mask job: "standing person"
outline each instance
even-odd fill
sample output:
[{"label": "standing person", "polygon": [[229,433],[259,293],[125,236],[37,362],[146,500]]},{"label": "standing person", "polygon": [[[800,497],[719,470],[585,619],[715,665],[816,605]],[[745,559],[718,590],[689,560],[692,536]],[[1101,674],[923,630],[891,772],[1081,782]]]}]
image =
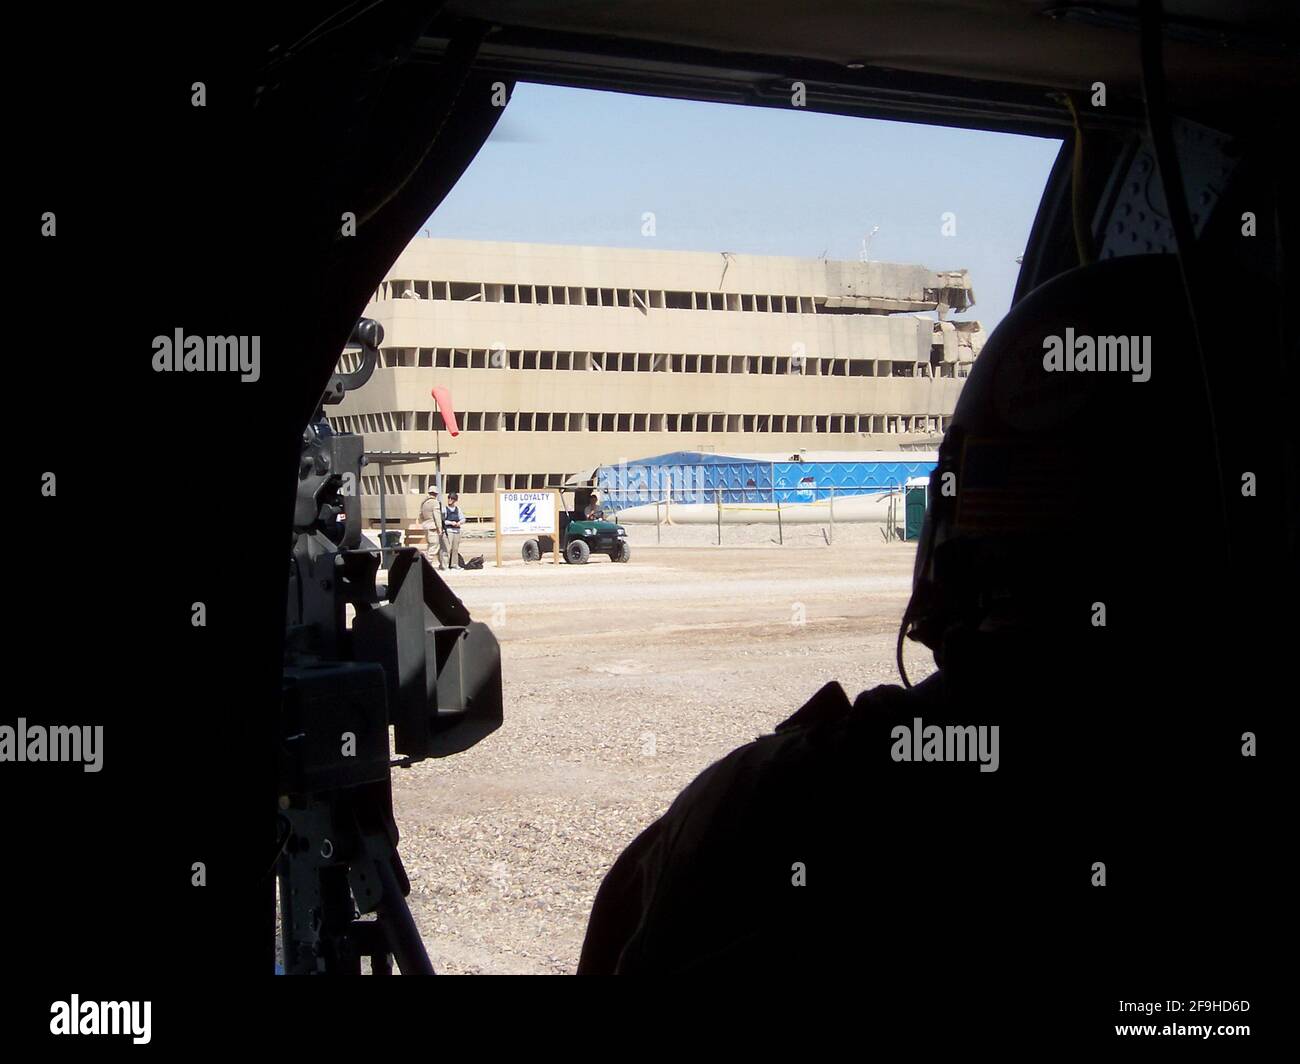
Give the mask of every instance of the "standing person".
[{"label": "standing person", "polygon": [[436,562],[438,570],[444,570],[446,562],[446,540],[443,528],[443,519],[437,489],[430,489],[427,498],[422,502],[420,510],[420,523],[426,534],[426,556],[431,564]]},{"label": "standing person", "polygon": [[453,569],[463,567],[458,548],[461,533],[463,518],[458,505],[459,494],[453,492],[448,495],[448,504],[443,514],[444,541],[449,559],[448,565]]}]

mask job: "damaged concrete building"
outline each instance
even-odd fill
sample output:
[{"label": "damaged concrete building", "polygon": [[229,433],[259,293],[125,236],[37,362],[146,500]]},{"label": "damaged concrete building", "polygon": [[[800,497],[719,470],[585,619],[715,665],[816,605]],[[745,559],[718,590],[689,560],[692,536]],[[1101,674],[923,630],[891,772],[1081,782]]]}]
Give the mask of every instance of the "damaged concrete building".
[{"label": "damaged concrete building", "polygon": [[[984,338],[978,321],[950,319],[973,306],[974,294],[966,270],[934,271],[921,266],[717,253],[417,239],[399,256],[364,311],[386,330],[380,365],[368,385],[326,411],[336,429],[366,434],[368,451],[407,452],[443,450],[444,489],[459,491],[468,519],[491,517],[493,491],[557,486],[574,470],[675,450],[713,452],[917,449],[935,447]],[[432,463],[385,466],[386,513],[397,526],[409,525],[434,474]],[[429,392],[435,384],[450,390],[461,433],[451,440]],[[363,512],[368,527],[378,525],[378,468],[362,478]]]}]

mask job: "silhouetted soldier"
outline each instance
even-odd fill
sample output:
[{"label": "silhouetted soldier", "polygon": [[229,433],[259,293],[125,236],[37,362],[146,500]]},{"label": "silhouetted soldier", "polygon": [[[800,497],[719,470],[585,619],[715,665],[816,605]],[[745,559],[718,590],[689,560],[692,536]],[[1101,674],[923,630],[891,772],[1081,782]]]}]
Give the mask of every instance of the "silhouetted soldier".
[{"label": "silhouetted soldier", "polygon": [[[1257,863],[1276,858],[1248,811],[1261,796],[1242,735],[1260,721],[1241,688],[1237,638],[1253,615],[1230,583],[1205,401],[1172,256],[1106,261],[1052,280],[1017,304],[991,337],[964,386],[934,472],[904,630],[933,651],[939,670],[916,687],[880,686],[852,700],[833,682],[775,730],[705,770],[622,854],[599,889],[584,944],[579,973],[774,973],[795,978],[844,965],[883,981],[899,996],[930,994],[941,980],[958,980],[966,997],[988,987],[992,964],[1032,984],[1036,973],[1098,973],[1119,962],[1138,987],[1168,984],[1138,977],[1135,955],[1182,972],[1209,971],[1236,947],[1243,886],[1265,882]],[[1047,368],[1052,341],[1088,336],[1123,337],[1138,360],[1146,342],[1149,373]],[[1221,380],[1220,436],[1227,469],[1250,468],[1233,450],[1230,388]],[[1157,430],[1177,438],[1155,450],[1135,444]],[[1204,523],[1170,531],[1175,516]]]}]

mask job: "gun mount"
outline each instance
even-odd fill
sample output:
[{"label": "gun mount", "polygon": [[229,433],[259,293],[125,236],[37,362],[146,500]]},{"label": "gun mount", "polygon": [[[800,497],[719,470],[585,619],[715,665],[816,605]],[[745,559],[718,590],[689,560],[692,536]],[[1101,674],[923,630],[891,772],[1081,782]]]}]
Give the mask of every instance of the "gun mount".
[{"label": "gun mount", "polygon": [[282,839],[277,857],[284,970],[290,974],[358,974],[365,956],[375,974],[391,974],[394,957],[403,975],[434,972],[405,901],[410,886],[397,851],[399,836],[392,812],[391,769],[466,750],[502,724],[500,649],[489,627],[472,620],[464,606],[416,548],[396,548],[385,586],[378,583],[380,551],[363,545],[358,494],[364,460],[363,436],[334,432],[322,411],[370,379],[384,332],[377,322],[361,318],[348,345],[361,356],[354,370],[333,374],[310,425],[303,433],[289,575],[278,772]]}]

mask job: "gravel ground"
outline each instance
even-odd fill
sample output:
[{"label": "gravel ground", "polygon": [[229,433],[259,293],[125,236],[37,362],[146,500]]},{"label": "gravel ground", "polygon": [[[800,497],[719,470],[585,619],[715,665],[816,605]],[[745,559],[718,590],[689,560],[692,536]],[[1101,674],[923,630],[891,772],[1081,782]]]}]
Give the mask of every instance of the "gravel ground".
[{"label": "gravel ground", "polygon": [[[771,526],[726,526],[723,547],[711,546],[717,530],[707,526],[664,528],[659,548],[654,527],[628,526],[635,553],[627,566],[599,558],[584,566],[521,563],[515,542],[506,542],[507,565],[496,570],[492,541],[465,541],[468,555],[484,553],[488,568],[450,573],[450,582],[474,616],[492,625],[502,646],[506,720],[500,730],[466,753],[394,772],[394,800],[404,862],[412,882],[411,907],[437,969],[449,973],[573,973],[595,891],[615,857],[709,763],[781,722],[827,680],[839,679],[850,695],[881,682],[897,682],[893,658],[897,627],[908,596],[915,547],[883,542],[878,525],[840,525],[828,547],[819,528],[804,528],[777,548]],[[908,647],[908,672],[917,680],[934,668],[920,648]]]}]

